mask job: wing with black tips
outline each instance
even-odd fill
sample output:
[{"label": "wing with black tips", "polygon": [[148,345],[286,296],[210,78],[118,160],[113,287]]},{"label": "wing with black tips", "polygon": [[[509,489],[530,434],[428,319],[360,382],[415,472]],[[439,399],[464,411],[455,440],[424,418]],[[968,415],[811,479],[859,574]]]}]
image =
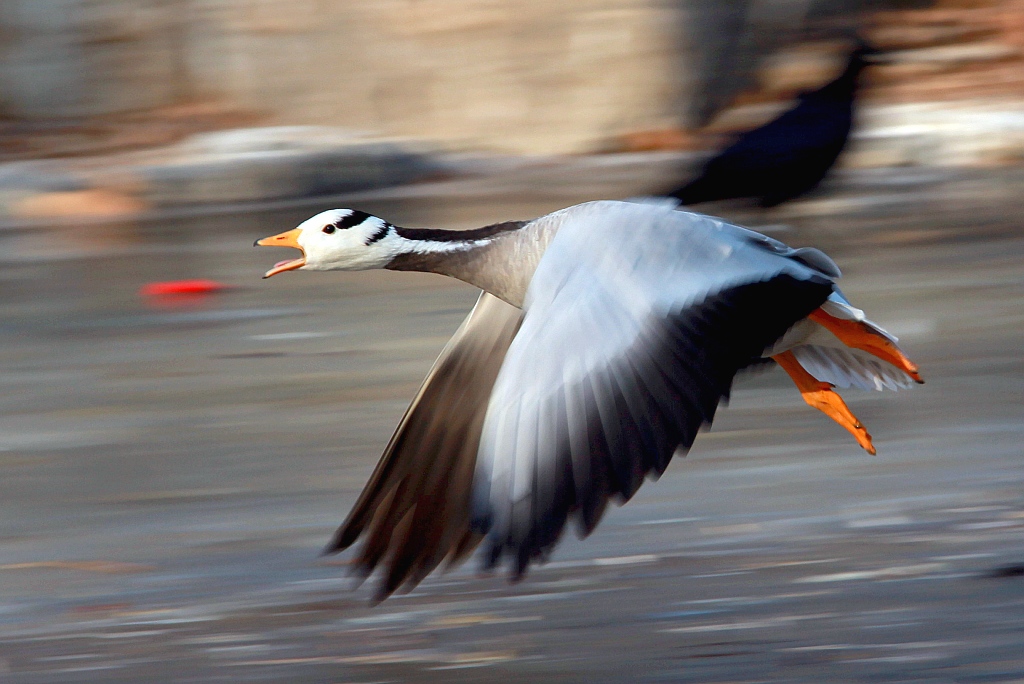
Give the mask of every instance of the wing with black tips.
[{"label": "wing with black tips", "polygon": [[522,311],[484,292],[477,304],[439,356],[400,423],[357,503],[327,549],[329,553],[340,551],[366,537],[355,562],[357,571],[366,576],[380,566],[385,573],[376,598],[385,598],[404,584],[411,588],[445,560],[453,563],[465,557],[479,542],[480,537],[469,528],[469,504],[478,443],[488,398],[506,351],[520,324]]}]

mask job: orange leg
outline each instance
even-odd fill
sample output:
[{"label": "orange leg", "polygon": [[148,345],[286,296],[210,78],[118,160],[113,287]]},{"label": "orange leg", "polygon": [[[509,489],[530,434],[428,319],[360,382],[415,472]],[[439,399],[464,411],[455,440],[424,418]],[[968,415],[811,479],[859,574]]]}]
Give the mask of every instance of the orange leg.
[{"label": "orange leg", "polygon": [[847,346],[865,351],[880,359],[893,365],[907,373],[916,383],[924,384],[918,372],[918,367],[907,358],[897,346],[862,322],[834,317],[819,308],[810,314],[808,318],[826,328]]},{"label": "orange leg", "polygon": [[818,380],[803,368],[792,353],[788,351],[771,357],[790,375],[807,404],[823,412],[851,433],[862,448],[872,455],[876,455],[876,450],[866,429],[849,409],[839,394],[835,393],[832,385]]}]

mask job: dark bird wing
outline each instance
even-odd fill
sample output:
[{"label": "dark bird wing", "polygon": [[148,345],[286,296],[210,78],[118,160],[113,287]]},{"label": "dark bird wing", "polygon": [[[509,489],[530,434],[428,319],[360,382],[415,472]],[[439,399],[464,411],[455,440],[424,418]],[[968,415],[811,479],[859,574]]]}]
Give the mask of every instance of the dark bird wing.
[{"label": "dark bird wing", "polygon": [[545,558],[572,517],[584,535],[596,526],[609,499],[622,503],[634,494],[646,476],[659,476],[676,450],[691,447],[698,429],[712,420],[719,401],[728,394],[734,374],[825,301],[833,289],[830,274],[812,265],[817,255],[802,255],[764,237],[712,218],[653,205],[599,201],[565,210],[562,224],[539,265],[528,290],[522,327],[510,346],[492,392],[483,428],[473,495],[474,528],[487,533],[491,565],[510,555],[516,576],[533,560]]},{"label": "dark bird wing", "polygon": [[804,193],[817,185],[836,161],[848,137],[852,120],[852,111],[848,103],[844,106],[819,106],[802,104],[761,128],[750,131],[706,164],[699,177],[673,194],[685,205],[741,197],[757,198],[763,206],[773,206]]},{"label": "dark bird wing", "polygon": [[773,206],[804,193],[816,186],[835,162],[849,137],[858,74],[865,64],[862,57],[868,50],[859,47],[852,54],[845,70],[839,77],[815,91],[802,94],[796,106],[763,126],[744,133],[731,145],[707,162],[698,177],[672,194],[685,205],[742,197],[756,198],[764,206]]},{"label": "dark bird wing", "polygon": [[381,601],[402,585],[414,586],[446,559],[452,564],[468,555],[481,539],[469,529],[469,501],[480,433],[488,398],[508,346],[519,328],[522,311],[485,292],[439,356],[402,419],[370,479],[344,524],[340,527],[326,552],[331,553],[346,549],[364,534],[366,539],[355,562],[357,571],[366,577],[380,565],[385,573],[376,597]]}]

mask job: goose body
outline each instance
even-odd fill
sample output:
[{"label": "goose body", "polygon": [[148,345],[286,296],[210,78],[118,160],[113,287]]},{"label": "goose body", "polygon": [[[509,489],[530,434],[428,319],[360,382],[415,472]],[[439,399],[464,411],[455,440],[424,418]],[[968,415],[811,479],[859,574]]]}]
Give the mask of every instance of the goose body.
[{"label": "goose body", "polygon": [[485,292],[438,358],[388,444],[376,469],[327,551],[340,551],[365,537],[356,566],[365,575],[385,569],[377,598],[414,586],[442,562],[458,563],[485,539],[484,565],[492,567],[508,558],[515,578],[533,561],[545,559],[571,519],[583,536],[595,528],[609,500],[628,501],[646,477],[659,477],[675,452],[689,450],[700,427],[710,424],[737,371],[764,358],[774,358],[792,377],[806,400],[841,423],[872,454],[871,438],[831,386],[896,389],[920,380],[915,366],[900,352],[893,337],[869,321],[843,297],[833,281],[841,275],[833,261],[816,249],[793,249],[773,239],[709,216],[676,210],[675,203],[599,201],[573,206],[531,221],[497,224],[470,232],[404,229],[358,211],[334,210],[313,217],[295,229],[256,243],[300,248],[304,257],[279,264],[270,271],[382,268],[436,272],[472,283]]}]

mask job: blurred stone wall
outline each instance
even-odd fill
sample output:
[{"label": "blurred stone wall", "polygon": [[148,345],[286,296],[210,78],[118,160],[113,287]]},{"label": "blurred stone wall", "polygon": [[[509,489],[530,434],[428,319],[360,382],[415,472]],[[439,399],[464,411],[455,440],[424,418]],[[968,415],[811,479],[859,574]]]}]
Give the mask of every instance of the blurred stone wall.
[{"label": "blurred stone wall", "polygon": [[179,97],[184,74],[180,57],[187,48],[178,29],[183,27],[176,0],[4,0],[0,5],[0,112],[10,117],[48,120],[63,120],[120,112],[152,109]]},{"label": "blurred stone wall", "polygon": [[233,99],[249,107],[264,108],[272,96],[290,121],[305,123],[329,122],[358,129],[452,141],[463,145],[533,151],[566,151],[617,129],[671,122],[670,103],[679,89],[675,7],[641,0],[575,0],[571,2],[538,2],[534,0],[383,0],[335,3],[310,0],[231,2],[199,10],[194,24],[208,33],[198,42],[206,46],[205,54],[194,52],[193,68],[202,86],[226,85]]},{"label": "blurred stone wall", "polygon": [[81,0],[7,0],[0,4],[0,111],[7,115],[33,117],[77,116],[83,114],[82,105],[85,98],[85,63],[79,23]]},{"label": "blurred stone wall", "polygon": [[625,133],[704,124],[743,89],[757,89],[756,72],[778,48],[800,39],[833,37],[856,26],[866,8],[950,5],[956,17],[987,5],[1020,5],[1020,0],[515,0],[0,0],[0,115],[10,120],[44,122],[156,113],[188,103],[216,103],[220,108],[247,113],[266,124],[320,124],[387,136],[413,136],[465,148],[548,153],[592,150]]},{"label": "blurred stone wall", "polygon": [[623,129],[669,125],[684,88],[678,45],[679,9],[675,4],[633,0],[577,0],[545,3],[532,0],[7,0],[0,7],[0,108],[7,116],[56,119],[147,110],[183,101],[216,99],[266,116],[271,123],[327,124],[387,135],[426,137],[458,145],[526,151],[566,151]]}]

